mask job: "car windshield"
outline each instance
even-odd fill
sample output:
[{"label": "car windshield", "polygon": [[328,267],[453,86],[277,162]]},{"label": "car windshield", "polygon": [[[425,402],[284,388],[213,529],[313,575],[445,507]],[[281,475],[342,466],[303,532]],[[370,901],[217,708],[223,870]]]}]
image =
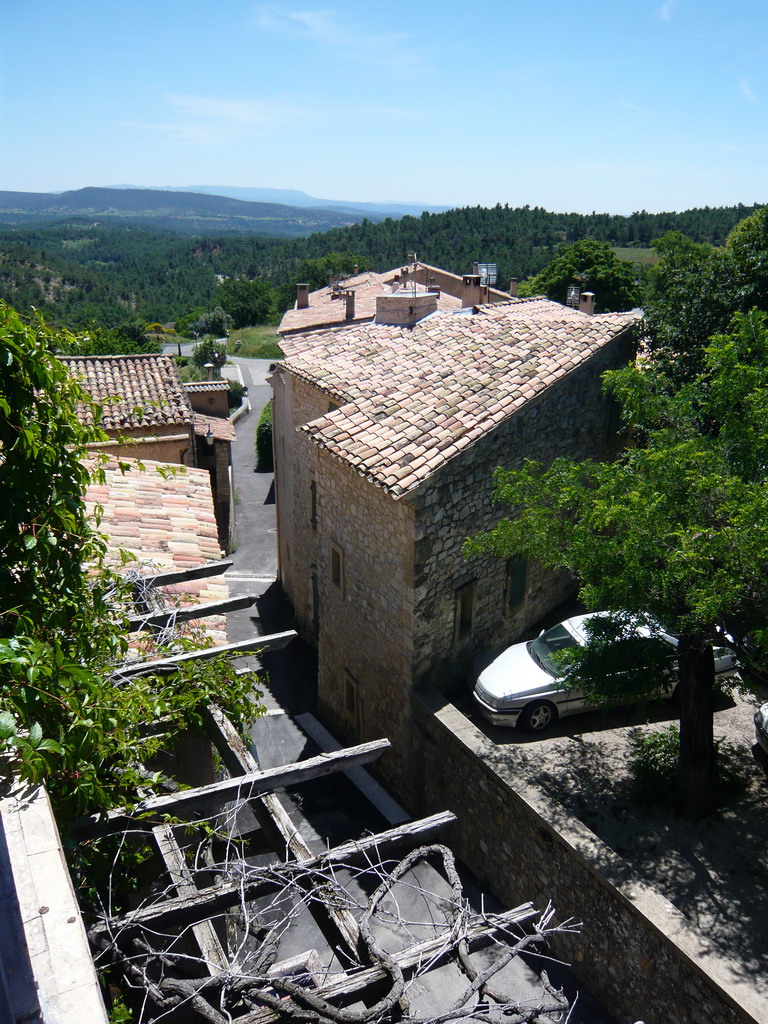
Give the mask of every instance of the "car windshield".
[{"label": "car windshield", "polygon": [[577,642],[573,636],[562,624],[558,624],[528,643],[527,648],[528,652],[541,668],[554,677],[558,677],[559,673],[551,658],[553,653],[566,648],[576,646]]}]

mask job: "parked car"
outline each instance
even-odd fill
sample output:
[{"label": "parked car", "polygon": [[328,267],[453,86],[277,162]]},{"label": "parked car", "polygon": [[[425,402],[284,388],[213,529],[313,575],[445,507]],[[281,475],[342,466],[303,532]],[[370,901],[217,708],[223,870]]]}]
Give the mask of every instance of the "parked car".
[{"label": "parked car", "polygon": [[[585,625],[592,617],[609,615],[605,611],[572,617],[543,632],[535,639],[508,647],[488,664],[478,659],[474,698],[483,715],[496,726],[516,726],[536,732],[545,730],[558,718],[592,710],[582,689],[565,687],[552,654],[562,649],[586,643]],[[675,649],[677,645],[676,638],[659,627],[653,629],[639,624],[635,632],[633,656],[637,657],[637,645],[646,640],[655,643],[660,639]],[[727,648],[715,648],[715,670],[718,680],[738,675],[738,665],[735,655]],[[671,650],[669,697],[674,691],[674,657]]]},{"label": "parked car", "polygon": [[754,716],[755,729],[756,735],[756,741],[764,753],[768,756],[768,703],[761,706]]}]

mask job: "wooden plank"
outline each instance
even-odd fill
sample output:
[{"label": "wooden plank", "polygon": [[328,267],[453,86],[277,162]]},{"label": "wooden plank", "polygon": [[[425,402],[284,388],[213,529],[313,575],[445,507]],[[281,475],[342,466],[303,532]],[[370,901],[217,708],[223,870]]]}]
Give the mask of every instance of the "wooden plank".
[{"label": "wooden plank", "polygon": [[[92,926],[89,932],[89,936],[113,935],[122,930],[131,930],[149,925],[159,930],[164,930],[175,924],[185,923],[213,915],[241,902],[247,902],[277,889],[282,883],[260,878],[249,881],[245,879],[197,889],[189,895],[169,899],[157,904],[146,906]],[[299,869],[323,868],[352,862],[374,851],[380,856],[385,856],[399,845],[417,843],[455,821],[455,816],[450,812],[442,812],[383,832],[347,842],[296,864]]]},{"label": "wooden plank", "polygon": [[328,754],[324,753],[300,762],[230,778],[204,786],[146,799],[137,803],[133,809],[119,808],[110,811],[103,817],[95,813],[72,823],[72,831],[76,836],[109,834],[131,826],[142,828],[141,816],[151,814],[158,816],[172,814],[176,816],[187,807],[210,803],[221,803],[235,799],[252,799],[270,792],[276,788],[283,788],[328,775],[347,767],[368,763],[378,757],[390,747],[389,740],[381,739]]},{"label": "wooden plank", "polygon": [[[225,764],[231,774],[242,774],[258,768],[257,761],[223,711],[214,705],[209,705],[205,713],[207,729]],[[313,854],[293,824],[285,808],[275,793],[264,795],[259,801],[251,803],[251,808],[263,827],[270,828],[285,845],[286,851],[300,862],[312,861]],[[343,908],[327,903],[321,911],[321,905],[316,903],[313,907],[313,915],[322,931],[333,945],[340,939],[354,957],[358,957],[360,940],[359,928],[353,915]]]},{"label": "wooden plank", "polygon": [[294,630],[258,637],[232,644],[198,650],[151,662],[139,662],[123,666],[111,676],[117,680],[134,676],[175,670],[181,664],[204,660],[208,660],[221,656],[233,657],[253,653],[262,653],[283,648],[298,635]]},{"label": "wooden plank", "polygon": [[206,563],[188,570],[180,570],[152,575],[142,575],[142,581],[146,581],[157,587],[167,586],[217,575],[224,573],[233,565],[233,560],[221,560]]},{"label": "wooden plank", "polygon": [[[171,826],[164,824],[155,827],[152,831],[159,851],[168,871],[171,881],[179,896],[193,897],[198,891],[181,849],[176,841]],[[205,964],[206,970],[213,976],[229,968],[228,957],[217,936],[212,921],[206,920],[194,924],[191,929]]]},{"label": "wooden plank", "polygon": [[129,628],[131,632],[146,629],[150,627],[164,627],[170,622],[183,622],[220,614],[225,614],[229,612],[252,606],[258,600],[258,596],[246,595],[211,603],[178,607],[170,607],[141,616],[137,616],[129,618]]},{"label": "wooden plank", "polygon": [[[529,902],[516,908],[493,916],[489,923],[482,919],[468,925],[460,936],[466,937],[472,951],[485,943],[498,932],[538,916],[538,912]],[[446,931],[435,937],[394,954],[393,958],[405,972],[423,962],[430,962],[432,967],[438,967],[449,951],[455,949],[458,937],[451,931]],[[370,967],[349,975],[338,977],[311,990],[313,994],[325,999],[331,999],[360,994],[367,987],[386,978],[387,974],[381,967]],[[267,1008],[237,1017],[237,1024],[269,1024],[273,1021],[284,1021],[287,1017]],[[275,977],[275,971],[269,971]]]}]

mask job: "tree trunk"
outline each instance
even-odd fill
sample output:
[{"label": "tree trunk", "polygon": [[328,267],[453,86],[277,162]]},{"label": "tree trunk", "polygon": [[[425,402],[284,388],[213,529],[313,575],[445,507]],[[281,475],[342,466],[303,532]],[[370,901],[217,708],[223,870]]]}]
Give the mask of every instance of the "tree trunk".
[{"label": "tree trunk", "polygon": [[678,792],[680,813],[687,818],[697,819],[712,811],[715,801],[716,771],[713,729],[714,699],[714,660],[711,642],[705,636],[685,634],[679,638],[678,653],[679,684],[677,691],[680,714],[680,735]]}]

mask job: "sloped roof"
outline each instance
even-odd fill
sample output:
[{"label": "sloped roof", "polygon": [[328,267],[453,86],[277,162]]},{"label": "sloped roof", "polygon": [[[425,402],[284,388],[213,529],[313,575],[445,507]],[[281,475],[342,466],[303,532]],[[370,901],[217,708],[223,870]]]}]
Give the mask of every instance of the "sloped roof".
[{"label": "sloped roof", "polygon": [[446,463],[588,358],[638,319],[634,313],[588,315],[543,298],[515,299],[451,313],[434,313],[410,328],[378,324],[366,324],[292,337],[285,370],[325,390],[340,407],[301,428],[318,445],[397,497],[416,487]]},{"label": "sloped roof", "polygon": [[[80,381],[83,387],[104,410],[99,425],[105,430],[124,430],[171,425],[188,427],[192,422],[192,408],[172,356],[152,355],[95,356],[61,356],[61,360]],[[85,423],[92,425],[90,410],[81,407],[78,414]]]},{"label": "sloped roof", "polygon": [[104,510],[99,529],[108,536],[111,549],[124,548],[136,555],[137,561],[152,562],[156,571],[191,568],[221,558],[208,470],[182,466],[174,466],[143,460],[140,465],[134,459],[113,460],[106,466],[104,484],[91,483],[86,492],[86,502],[91,512],[97,504]]},{"label": "sloped roof", "polygon": [[[353,290],[355,294],[355,314],[352,323],[371,320],[376,312],[376,295],[391,292],[395,283],[395,277],[401,273],[400,269],[394,269],[383,273],[365,272],[346,279],[335,289],[329,286],[310,292],[308,306],[301,309],[294,308],[285,313],[278,329],[279,333],[303,331],[347,323],[346,318],[346,302],[342,290]],[[443,292],[437,299],[438,310],[461,309],[461,300]],[[417,293],[428,291],[423,284],[415,284]],[[402,287],[413,291],[413,281]]]},{"label": "sloped roof", "polygon": [[214,439],[219,441],[234,442],[236,438],[235,427],[229,419],[221,417],[208,416],[197,411],[194,415],[194,429],[196,435],[206,437],[209,427],[213,435]]}]

